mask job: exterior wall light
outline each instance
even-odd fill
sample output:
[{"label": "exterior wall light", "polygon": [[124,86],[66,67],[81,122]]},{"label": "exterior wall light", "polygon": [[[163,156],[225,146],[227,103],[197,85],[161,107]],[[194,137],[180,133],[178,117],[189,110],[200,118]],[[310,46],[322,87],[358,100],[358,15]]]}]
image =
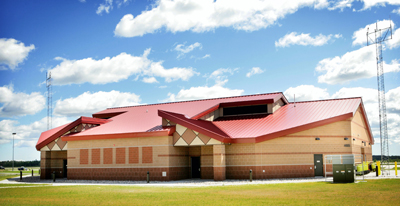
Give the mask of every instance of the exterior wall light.
[{"label": "exterior wall light", "polygon": [[315,137],[315,140],[319,140],[321,139],[317,137],[316,139]]},{"label": "exterior wall light", "polygon": [[345,137],[344,140],[348,140],[350,138]]},{"label": "exterior wall light", "polygon": [[353,141],[355,141],[355,138],[353,138]]}]

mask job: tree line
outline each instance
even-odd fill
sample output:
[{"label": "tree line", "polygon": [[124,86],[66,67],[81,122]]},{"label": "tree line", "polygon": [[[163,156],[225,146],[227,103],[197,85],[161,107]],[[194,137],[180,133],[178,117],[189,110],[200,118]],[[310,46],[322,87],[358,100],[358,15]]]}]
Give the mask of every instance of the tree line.
[{"label": "tree line", "polygon": [[[14,161],[14,167],[18,167],[22,166],[27,167],[39,167],[40,165],[40,160],[33,160],[31,161]],[[12,161],[0,161],[0,166],[7,167],[12,167]]]},{"label": "tree line", "polygon": [[[389,157],[389,161],[391,162],[396,162],[394,161],[399,162],[400,162],[400,156],[394,155],[390,156]],[[373,160],[376,161],[380,161],[381,159],[381,155],[373,155]]]}]

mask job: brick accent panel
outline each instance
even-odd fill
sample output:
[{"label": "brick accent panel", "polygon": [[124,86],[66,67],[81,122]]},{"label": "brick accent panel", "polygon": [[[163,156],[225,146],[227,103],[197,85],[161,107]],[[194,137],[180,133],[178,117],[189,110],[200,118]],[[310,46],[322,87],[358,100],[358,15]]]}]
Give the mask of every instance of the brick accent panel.
[{"label": "brick accent panel", "polygon": [[103,160],[104,164],[112,164],[113,162],[113,152],[112,150],[114,149],[110,148],[104,148],[103,151]]},{"label": "brick accent panel", "polygon": [[226,167],[226,179],[249,179],[250,173],[251,168],[253,172],[253,179],[262,179],[285,178],[291,178],[310,177],[314,177],[314,165],[285,165],[281,166],[230,166]]},{"label": "brick accent panel", "polygon": [[142,147],[142,163],[153,163],[153,148],[151,147]]},{"label": "brick accent panel", "polygon": [[80,149],[80,164],[88,164],[89,160],[88,162],[89,157],[88,159],[89,153],[88,155],[89,151],[88,149]]},{"label": "brick accent panel", "polygon": [[95,164],[100,164],[100,149],[93,149],[91,150],[92,154],[92,162],[90,163]]},{"label": "brick accent panel", "polygon": [[201,179],[214,179],[214,174],[213,167],[201,167]]},{"label": "brick accent panel", "polygon": [[[147,173],[149,170],[150,181],[167,181],[185,179],[189,178],[190,171],[190,167],[171,167],[169,168],[84,168],[80,169],[76,168],[68,169],[68,179],[73,179],[96,180],[127,180],[142,181],[146,181]],[[167,172],[167,176],[162,178],[162,172]]]},{"label": "brick accent panel", "polygon": [[129,147],[129,164],[135,164],[139,163],[139,148],[137,147]]},{"label": "brick accent panel", "polygon": [[116,148],[116,164],[125,164],[126,157],[125,152],[126,154],[126,148]]}]

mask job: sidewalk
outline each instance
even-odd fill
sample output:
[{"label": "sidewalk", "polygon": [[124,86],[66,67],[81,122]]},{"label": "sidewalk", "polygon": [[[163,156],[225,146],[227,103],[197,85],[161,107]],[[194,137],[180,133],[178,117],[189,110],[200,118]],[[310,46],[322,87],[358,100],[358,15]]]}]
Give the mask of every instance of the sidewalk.
[{"label": "sidewalk", "polygon": [[[146,183],[146,181],[121,181],[99,180],[70,180],[63,178],[56,179],[56,183],[51,180],[42,180],[37,176],[33,176],[27,175],[23,177],[21,182],[19,177],[6,180],[0,181],[0,184],[49,184],[53,186],[60,186],[83,185],[107,185],[130,186],[155,186],[178,187],[192,187],[215,186],[240,185],[259,184],[268,184],[291,183],[318,182],[333,182],[333,178],[329,177],[325,179],[325,177],[294,178],[280,179],[274,179],[254,180],[251,182],[248,180],[233,180],[215,181],[211,179],[189,179],[173,181],[164,182],[158,181],[150,181],[150,183]],[[364,180],[366,181],[373,179],[400,179],[400,175],[395,176],[395,171],[391,170],[390,176],[382,176],[376,177],[376,173],[370,173],[364,176]],[[363,176],[356,176],[356,182],[363,180]]]}]

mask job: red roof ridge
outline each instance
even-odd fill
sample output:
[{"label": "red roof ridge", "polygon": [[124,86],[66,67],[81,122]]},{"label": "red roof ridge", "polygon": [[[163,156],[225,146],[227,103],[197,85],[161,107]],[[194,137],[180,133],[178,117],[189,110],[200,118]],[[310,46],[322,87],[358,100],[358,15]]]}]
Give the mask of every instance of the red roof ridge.
[{"label": "red roof ridge", "polygon": [[289,104],[300,103],[306,103],[315,102],[328,101],[341,100],[354,99],[358,99],[358,98],[362,99],[362,97],[349,97],[345,98],[337,98],[331,99],[315,100],[299,101],[293,102],[289,102]]},{"label": "red roof ridge", "polygon": [[284,96],[282,92],[274,92],[272,93],[268,93],[256,94],[237,96],[224,97],[214,98],[202,99],[192,100],[188,100],[172,102],[159,103],[149,104],[136,105],[132,106],[127,106],[117,107],[107,108],[106,110],[116,109],[127,108],[137,107],[148,106],[158,105],[171,104],[189,102],[193,102],[204,101],[220,99],[230,99],[243,97],[258,96],[276,94],[281,94]]}]

